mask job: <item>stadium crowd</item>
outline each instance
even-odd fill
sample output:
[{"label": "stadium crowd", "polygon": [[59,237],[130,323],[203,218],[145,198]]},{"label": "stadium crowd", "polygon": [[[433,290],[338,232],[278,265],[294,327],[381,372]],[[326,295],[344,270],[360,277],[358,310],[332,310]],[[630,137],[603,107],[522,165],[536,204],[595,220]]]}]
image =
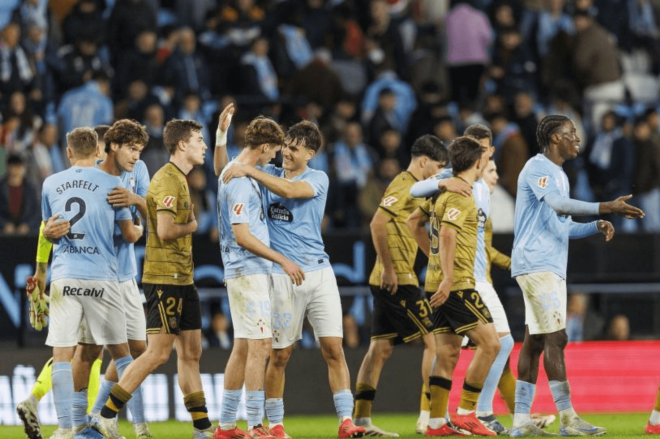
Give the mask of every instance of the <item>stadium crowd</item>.
[{"label": "stadium crowd", "polygon": [[[625,231],[660,231],[660,130],[657,111],[660,50],[657,25],[660,2],[650,0],[287,0],[6,0],[0,6],[0,231],[4,233],[37,233],[32,200],[37,199],[44,178],[67,167],[64,135],[76,127],[108,124],[125,117],[147,125],[150,140],[142,155],[151,175],[169,159],[161,137],[165,122],[173,117],[194,119],[204,126],[204,137],[212,145],[219,110],[232,101],[238,108],[229,136],[229,156],[238,155],[249,120],[262,113],[288,127],[302,118],[318,122],[326,139],[324,148],[309,165],[331,175],[324,230],[364,227],[368,223],[386,186],[409,161],[412,142],[422,134],[433,133],[446,142],[472,123],[487,123],[494,133],[495,157],[501,178],[496,195],[502,218],[494,222],[495,231],[511,231],[517,177],[527,159],[538,152],[534,135],[538,121],[546,114],[566,114],[576,122],[582,142],[581,155],[566,167],[576,199],[601,202],[629,192],[647,213],[644,223],[613,221]],[[207,217],[196,233],[217,233],[214,197],[217,187],[209,151],[205,166],[188,177],[198,216]]]}]

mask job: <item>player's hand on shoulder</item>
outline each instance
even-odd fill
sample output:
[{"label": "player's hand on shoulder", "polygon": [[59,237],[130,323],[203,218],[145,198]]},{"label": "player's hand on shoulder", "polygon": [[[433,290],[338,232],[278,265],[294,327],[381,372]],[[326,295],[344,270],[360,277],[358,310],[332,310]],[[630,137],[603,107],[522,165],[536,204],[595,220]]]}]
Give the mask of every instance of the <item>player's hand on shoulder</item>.
[{"label": "player's hand on shoulder", "polygon": [[627,201],[631,199],[632,195],[618,197],[616,200],[605,203],[610,212],[600,212],[603,213],[614,213],[623,216],[628,219],[643,218],[645,217],[645,213],[639,208],[628,204]]},{"label": "player's hand on shoulder", "polygon": [[108,193],[107,201],[114,207],[128,207],[134,203],[133,201],[134,193],[127,188],[123,187],[116,187]]},{"label": "player's hand on shoulder", "polygon": [[305,278],[305,275],[303,271],[296,263],[292,261],[287,258],[286,257],[282,265],[282,268],[287,275],[289,276],[292,281],[292,283],[298,286],[302,284]]},{"label": "player's hand on shoulder", "polygon": [[44,237],[49,240],[55,240],[59,239],[65,235],[70,232],[70,222],[65,219],[57,219],[61,217],[59,213],[49,218],[44,227],[43,232]]},{"label": "player's hand on shoulder", "polygon": [[615,230],[612,224],[608,221],[602,220],[598,220],[597,225],[598,230],[605,236],[605,241],[608,242],[613,238],[615,231]]},{"label": "player's hand on shoulder", "polygon": [[454,193],[462,195],[465,197],[470,197],[472,194],[472,189],[470,185],[466,182],[458,178],[449,178],[439,181],[438,186],[439,190],[443,190]]},{"label": "player's hand on shoulder", "polygon": [[252,166],[241,164],[234,162],[229,168],[224,171],[223,178],[223,183],[227,184],[231,179],[240,177],[249,176],[250,171],[254,168]]}]

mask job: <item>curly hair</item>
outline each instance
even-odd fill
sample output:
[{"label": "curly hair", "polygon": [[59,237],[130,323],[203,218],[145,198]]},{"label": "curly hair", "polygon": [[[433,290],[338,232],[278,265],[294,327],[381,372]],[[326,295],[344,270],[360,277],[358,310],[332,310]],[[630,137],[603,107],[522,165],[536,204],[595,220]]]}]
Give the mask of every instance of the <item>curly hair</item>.
[{"label": "curly hair", "polygon": [[163,135],[163,140],[167,150],[171,156],[175,152],[177,144],[181,141],[187,141],[191,136],[193,131],[201,132],[203,126],[194,120],[182,119],[172,119],[165,125]]},{"label": "curly hair", "polygon": [[110,129],[105,134],[103,138],[105,145],[106,154],[110,152],[110,148],[111,142],[120,146],[134,144],[145,146],[148,142],[149,138],[146,127],[133,120],[127,119],[121,119],[114,123]]},{"label": "curly hair", "polygon": [[263,116],[259,116],[250,122],[246,130],[245,139],[245,143],[247,147],[254,149],[264,144],[281,145],[284,143],[284,132],[280,126],[273,119]]},{"label": "curly hair", "polygon": [[540,151],[544,153],[551,142],[550,137],[561,125],[570,120],[568,117],[561,115],[550,115],[543,118],[538,124],[536,132],[537,142],[538,142]]}]

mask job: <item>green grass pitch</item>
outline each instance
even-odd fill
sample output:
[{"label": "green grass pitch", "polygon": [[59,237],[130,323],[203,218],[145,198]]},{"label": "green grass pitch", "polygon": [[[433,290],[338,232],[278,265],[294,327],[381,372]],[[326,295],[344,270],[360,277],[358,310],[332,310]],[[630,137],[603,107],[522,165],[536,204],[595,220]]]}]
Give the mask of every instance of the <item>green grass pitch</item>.
[{"label": "green grass pitch", "polygon": [[[584,419],[597,425],[606,427],[608,431],[606,437],[610,439],[619,438],[644,437],[643,430],[650,413],[636,413],[638,414],[584,415]],[[310,438],[336,438],[338,426],[336,417],[328,415],[326,416],[293,416],[285,418],[286,431],[295,439]],[[424,436],[415,434],[416,414],[378,414],[373,417],[374,423],[384,429],[398,432],[402,438],[413,438],[420,439]],[[186,422],[169,421],[160,423],[150,423],[150,429],[156,439],[192,439],[192,423]],[[0,439],[25,439],[22,427],[16,427],[0,426]],[[120,424],[122,434],[128,439],[135,439],[131,424],[123,420]],[[55,426],[44,426],[42,430],[46,439],[55,430]],[[547,430],[557,434],[559,427],[558,420],[552,425]],[[511,426],[511,417],[500,417],[501,422],[506,426]],[[240,428],[245,428],[245,422],[239,422]]]}]

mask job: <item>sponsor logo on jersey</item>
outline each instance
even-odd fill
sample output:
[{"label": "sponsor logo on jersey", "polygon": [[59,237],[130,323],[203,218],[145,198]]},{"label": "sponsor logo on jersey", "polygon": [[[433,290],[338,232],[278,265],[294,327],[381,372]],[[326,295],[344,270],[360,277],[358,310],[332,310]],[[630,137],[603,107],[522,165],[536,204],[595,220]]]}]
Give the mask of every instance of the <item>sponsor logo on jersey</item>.
[{"label": "sponsor logo on jersey", "polygon": [[281,203],[277,202],[270,205],[268,209],[268,216],[271,220],[282,221],[291,223],[294,218],[292,213]]},{"label": "sponsor logo on jersey", "polygon": [[480,229],[484,229],[486,224],[487,218],[485,213],[481,207],[478,211],[478,228]]},{"label": "sponsor logo on jersey", "polygon": [[61,246],[61,253],[63,254],[67,253],[74,254],[90,254],[99,255],[100,253],[98,247],[79,247],[71,245],[69,246]]},{"label": "sponsor logo on jersey", "polygon": [[173,206],[174,202],[177,199],[173,196],[167,196],[163,199],[162,203],[165,207],[169,208]]},{"label": "sponsor logo on jersey", "polygon": [[549,176],[544,176],[539,178],[537,184],[541,189],[545,189],[547,185]]},{"label": "sponsor logo on jersey", "polygon": [[395,204],[398,200],[396,197],[392,196],[388,196],[388,197],[383,198],[382,203],[383,206],[388,207],[389,207]]},{"label": "sponsor logo on jersey", "polygon": [[244,203],[235,203],[233,207],[233,212],[238,216],[240,216],[242,212],[244,205]]},{"label": "sponsor logo on jersey", "polygon": [[446,218],[451,221],[455,221],[460,216],[461,212],[461,211],[455,208],[452,208],[446,212],[445,215]]},{"label": "sponsor logo on jersey", "polygon": [[90,289],[88,288],[64,286],[62,292],[62,296],[85,296],[103,298],[104,288],[98,289],[94,288]]}]

